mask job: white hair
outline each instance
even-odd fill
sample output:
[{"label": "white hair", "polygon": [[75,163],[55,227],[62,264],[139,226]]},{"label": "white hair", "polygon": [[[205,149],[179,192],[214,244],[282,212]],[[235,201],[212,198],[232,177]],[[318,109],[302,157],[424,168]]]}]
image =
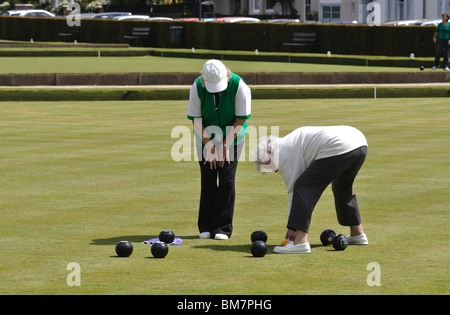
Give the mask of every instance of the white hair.
[{"label": "white hair", "polygon": [[264,164],[268,162],[272,159],[273,159],[274,155],[277,150],[277,139],[279,139],[275,136],[271,135],[269,136],[264,136],[259,139],[259,143],[257,147],[255,163],[255,165],[260,173],[262,170],[262,164]]}]

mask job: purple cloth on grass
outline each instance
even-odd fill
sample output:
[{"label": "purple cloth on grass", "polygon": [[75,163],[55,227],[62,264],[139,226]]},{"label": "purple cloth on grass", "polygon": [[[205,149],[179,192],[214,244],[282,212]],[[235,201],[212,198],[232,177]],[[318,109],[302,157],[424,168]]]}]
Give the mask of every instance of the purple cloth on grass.
[{"label": "purple cloth on grass", "polygon": [[[176,237],[172,243],[168,243],[167,245],[180,245],[184,242],[181,239]],[[160,242],[159,238],[154,238],[143,242],[143,244],[152,244],[158,242]]]}]

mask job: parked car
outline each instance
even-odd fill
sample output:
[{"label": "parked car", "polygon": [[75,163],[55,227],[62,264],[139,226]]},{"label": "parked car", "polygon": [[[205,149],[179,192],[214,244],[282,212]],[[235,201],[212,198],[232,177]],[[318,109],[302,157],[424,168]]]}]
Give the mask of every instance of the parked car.
[{"label": "parked car", "polygon": [[10,11],[3,12],[2,15],[11,16],[19,16],[21,11],[24,11],[22,10],[8,10]]},{"label": "parked car", "polygon": [[400,20],[396,21],[391,21],[383,24],[386,25],[392,25],[403,26],[420,25],[424,21],[422,20]]},{"label": "parked car", "polygon": [[151,18],[147,15],[127,15],[125,16],[117,16],[112,19],[116,20],[148,20]]},{"label": "parked car", "polygon": [[[227,19],[231,19],[238,18],[240,17],[222,17],[220,18],[210,18],[207,20],[212,21],[223,21]],[[205,18],[204,20],[206,20]]]},{"label": "parked car", "polygon": [[436,19],[438,20],[434,20],[422,21],[424,22],[420,25],[423,26],[436,26],[443,21],[441,20],[443,19]]},{"label": "parked car", "polygon": [[154,21],[173,21],[173,19],[172,18],[164,17],[153,17],[149,18],[149,20]]},{"label": "parked car", "polygon": [[341,24],[348,25],[355,24],[359,24],[359,22],[355,20],[351,21],[341,21],[331,22],[328,24]]},{"label": "parked car", "polygon": [[228,23],[230,23],[245,22],[256,23],[260,22],[260,20],[256,18],[246,17],[225,17],[223,18],[218,18],[214,20],[216,21],[220,21]]},{"label": "parked car", "polygon": [[177,21],[199,21],[199,18],[195,18],[191,17],[192,18],[182,18],[174,19]]},{"label": "parked car", "polygon": [[420,25],[424,22],[426,21],[424,20],[411,20],[409,21],[399,22],[398,25],[408,26],[415,25]]},{"label": "parked car", "polygon": [[300,20],[298,19],[270,19],[268,20],[264,20],[261,22],[272,23],[300,23]]},{"label": "parked car", "polygon": [[108,19],[113,19],[114,17],[125,16],[129,16],[133,15],[129,12],[102,12],[104,13],[99,13],[94,15],[93,18]]},{"label": "parked car", "polygon": [[34,10],[13,10],[7,11],[7,14],[5,14],[11,16],[30,17],[54,17],[56,16],[52,13],[44,10],[35,9],[37,10],[32,9]]},{"label": "parked car", "polygon": [[91,13],[82,13],[78,16],[82,19],[95,18],[93,17],[97,14]]}]

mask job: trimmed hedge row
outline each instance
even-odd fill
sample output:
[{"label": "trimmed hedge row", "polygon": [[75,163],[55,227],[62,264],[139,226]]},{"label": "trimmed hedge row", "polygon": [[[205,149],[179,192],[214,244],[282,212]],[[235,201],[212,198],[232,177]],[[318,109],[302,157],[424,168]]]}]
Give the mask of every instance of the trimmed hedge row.
[{"label": "trimmed hedge row", "polygon": [[[189,97],[189,88],[165,89],[148,88],[146,89],[106,89],[102,88],[84,89],[49,89],[45,88],[41,89],[26,88],[22,89],[12,88],[2,88],[0,91],[0,99],[3,101],[93,101],[97,100],[102,101],[137,100],[187,100]],[[318,88],[267,88],[257,87],[252,89],[252,99],[309,99],[313,98],[320,99],[353,98],[375,98],[374,87]],[[450,89],[446,86],[436,86],[434,87],[377,87],[376,92],[377,98],[397,98],[412,97],[416,98],[423,97],[427,98],[436,97],[450,97]]]},{"label": "trimmed hedge row", "polygon": [[[198,77],[199,73],[83,73],[76,74],[68,73],[45,73],[43,74],[0,74],[0,86],[56,86],[73,85],[77,86],[88,85],[94,86],[135,85],[185,85],[190,86],[194,81]],[[436,72],[418,72],[393,73],[385,72],[378,73],[372,72],[364,73],[362,72],[324,73],[238,73],[249,85],[300,85],[323,84],[382,84],[433,83],[450,82],[450,73],[442,71]]]},{"label": "trimmed hedge row", "polygon": [[[429,57],[434,55],[435,48],[432,39],[435,27],[409,26],[384,26],[372,27],[365,25],[290,24],[201,22],[161,21],[124,21],[89,19],[83,19],[75,37],[79,42],[96,43],[128,43],[124,36],[132,33],[133,27],[151,27],[150,37],[139,44],[144,46],[168,48],[173,47],[208,49],[215,50],[231,50],[252,51],[256,49],[268,52],[286,51],[283,43],[292,41],[293,32],[310,32],[317,33],[317,44],[307,49],[303,48],[303,52],[325,52],[330,51],[335,54],[396,56],[409,56],[412,52],[418,57]],[[32,37],[35,41],[60,41],[64,39],[58,34],[71,32],[77,27],[69,27],[64,18],[24,18],[0,16],[0,39],[29,41]],[[183,39],[181,43],[172,43],[170,26],[183,26]]]}]

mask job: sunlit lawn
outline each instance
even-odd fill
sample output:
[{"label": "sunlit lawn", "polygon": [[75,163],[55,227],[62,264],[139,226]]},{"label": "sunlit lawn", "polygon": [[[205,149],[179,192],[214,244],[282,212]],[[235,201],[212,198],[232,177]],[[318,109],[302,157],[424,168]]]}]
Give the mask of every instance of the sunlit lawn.
[{"label": "sunlit lawn", "polygon": [[[138,57],[23,57],[0,57],[0,74],[15,73],[120,73],[143,72],[200,72],[206,59],[180,58],[170,58],[150,56],[142,56]],[[419,69],[411,68],[379,67],[316,64],[277,62],[256,62],[225,60],[223,61],[232,71],[237,73],[248,72],[417,72]]]},{"label": "sunlit lawn", "polygon": [[[363,131],[369,142],[368,158],[357,179],[354,187],[360,203],[363,225],[371,242],[368,246],[350,247],[341,253],[320,245],[319,236],[322,230],[329,228],[346,235],[348,230],[337,223],[331,190],[327,188],[314,213],[310,231],[311,255],[277,255],[271,249],[281,242],[285,233],[287,195],[279,174],[259,175],[248,157],[248,148],[237,170],[237,194],[233,237],[227,241],[199,240],[196,224],[200,189],[199,166],[195,161],[174,162],[171,157],[172,146],[179,139],[170,137],[175,126],[192,127],[186,117],[187,101],[43,102],[0,102],[0,211],[2,250],[0,257],[0,294],[449,294],[449,205],[448,201],[450,140],[448,99],[349,99],[329,100],[259,100],[252,103],[251,126],[279,126],[281,136],[302,125],[352,125]],[[171,229],[185,241],[182,246],[171,246],[167,257],[161,260],[152,258],[149,245],[140,244],[167,228]],[[252,258],[249,249],[251,231],[262,229],[268,233],[269,253],[263,258]],[[66,282],[69,272],[66,268],[71,261],[81,265],[81,287],[69,287]],[[381,287],[367,286],[367,264],[377,262],[381,269]],[[130,240],[136,249],[130,258],[117,258],[113,249],[119,240]],[[76,57],[68,68],[88,68],[88,63],[77,65]],[[150,62],[155,58],[136,58],[136,64]],[[93,59],[92,64],[102,63],[104,59]],[[199,70],[200,59],[193,69]],[[63,58],[60,67],[70,59]]]}]

